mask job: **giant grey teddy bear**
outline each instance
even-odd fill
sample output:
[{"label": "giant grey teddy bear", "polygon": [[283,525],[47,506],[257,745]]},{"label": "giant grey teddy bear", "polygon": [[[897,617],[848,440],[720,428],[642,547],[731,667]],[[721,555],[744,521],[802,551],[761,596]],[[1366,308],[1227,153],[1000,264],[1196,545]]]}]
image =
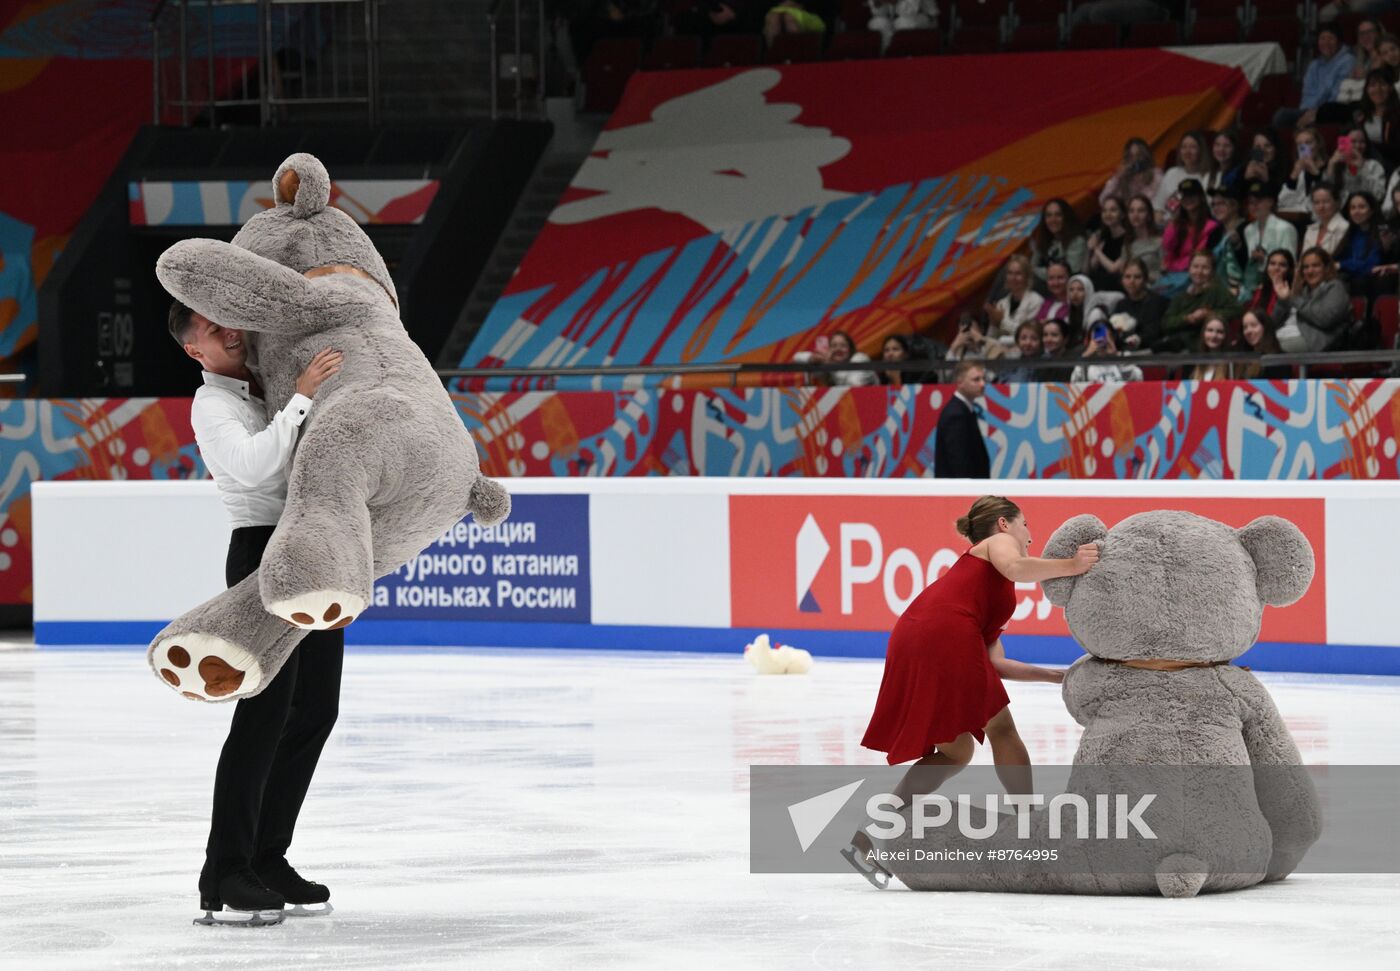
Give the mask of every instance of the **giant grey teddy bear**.
[{"label": "giant grey teddy bear", "polygon": [[297,376],[314,354],[330,345],[344,354],[341,371],[321,386],[297,444],[283,513],[257,573],[172,622],[154,640],[147,655],[156,674],[187,698],[221,702],[257,694],[271,681],[307,630],[345,627],[370,603],[373,580],[402,566],[470,511],[483,526],[501,521],[509,514],[510,496],[500,484],[482,475],[475,446],[437,376],[398,318],[396,291],[383,260],[361,228],[347,214],[328,206],[331,179],[322,164],[311,155],[293,154],[279,167],[272,181],[276,206],[252,217],[230,243],[204,239],[181,240],[159,257],[156,274],[169,292],[209,320],[251,333],[249,364],[262,383],[270,418],[292,397]]},{"label": "giant grey teddy bear", "polygon": [[1050,840],[1048,810],[1031,814],[1029,839],[1017,839],[1018,817],[1003,814],[991,839],[972,841],[951,826],[928,830],[916,841],[909,826],[903,836],[881,845],[890,850],[1067,849],[1055,868],[1010,858],[971,869],[915,867],[899,862],[890,867],[910,889],[1187,896],[1243,887],[1288,876],[1321,832],[1317,795],[1303,768],[1297,747],[1265,687],[1247,670],[1228,663],[1254,645],[1265,605],[1289,605],[1305,594],[1314,573],[1314,553],[1300,529],[1283,519],[1266,515],[1239,529],[1183,511],[1154,511],[1128,517],[1111,530],[1090,514],[1063,523],[1046,545],[1045,557],[1069,557],[1080,544],[1100,543],[1102,560],[1082,576],[1044,581],[1043,588],[1051,602],[1064,608],[1069,630],[1088,654],[1069,667],[1061,690],[1070,713],[1084,728],[1066,790],[1089,799],[1115,778],[1130,786],[1145,775],[1164,785],[1155,808],[1155,838],[1126,847],[1109,842]]}]

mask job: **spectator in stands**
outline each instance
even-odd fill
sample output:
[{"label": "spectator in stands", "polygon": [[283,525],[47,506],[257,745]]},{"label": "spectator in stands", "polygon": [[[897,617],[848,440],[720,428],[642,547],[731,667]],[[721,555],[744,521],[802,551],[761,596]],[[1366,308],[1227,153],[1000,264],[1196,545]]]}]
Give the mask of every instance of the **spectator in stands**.
[{"label": "spectator in stands", "polygon": [[814,8],[813,0],[783,0],[768,11],[764,18],[763,36],[770,47],[779,34],[814,33],[824,33],[827,29],[825,20]]},{"label": "spectator in stands", "polygon": [[1184,180],[1193,179],[1204,185],[1207,178],[1211,173],[1212,157],[1207,149],[1205,136],[1199,132],[1193,131],[1183,136],[1179,143],[1176,155],[1177,163],[1165,172],[1154,201],[1154,206],[1160,219],[1166,220],[1176,209],[1179,201],[1178,194],[1179,187]]},{"label": "spectator in stands", "polygon": [[1325,142],[1316,127],[1300,128],[1295,135],[1295,159],[1290,173],[1284,180],[1278,192],[1277,211],[1281,214],[1301,214],[1312,215],[1311,196],[1313,188],[1323,180],[1327,161]]},{"label": "spectator in stands", "polygon": [[1151,0],[1090,0],[1074,5],[1071,24],[1075,26],[1083,24],[1109,24],[1126,25],[1145,22],[1153,22],[1169,19],[1169,11],[1162,5]]},{"label": "spectator in stands", "polygon": [[1355,192],[1348,197],[1346,205],[1349,223],[1349,227],[1336,251],[1336,262],[1340,277],[1352,295],[1367,296],[1373,292],[1376,268],[1386,262],[1386,255],[1380,232],[1381,220],[1375,200],[1366,192]]},{"label": "spectator in stands", "polygon": [[[1015,339],[1016,358],[1023,360],[1039,359],[1043,354],[1043,347],[1041,325],[1038,321],[1027,321],[1017,328]],[[1017,366],[1001,370],[998,375],[999,382],[1008,384],[1036,382],[1042,380],[1043,376],[1039,369],[1023,366]]]},{"label": "spectator in stands", "polygon": [[1188,272],[1195,254],[1201,251],[1212,252],[1218,242],[1223,228],[1210,216],[1201,184],[1197,179],[1186,179],[1179,186],[1180,205],[1163,233],[1162,243],[1163,257],[1163,274],[1157,285],[1158,291],[1169,296],[1179,293],[1188,283]]},{"label": "spectator in stands", "polygon": [[1088,319],[1095,309],[1116,302],[1117,296],[1100,295],[1090,278],[1083,274],[1077,274],[1069,278],[1067,290],[1068,315],[1064,318],[1075,341],[1083,334]]},{"label": "spectator in stands", "polygon": [[1056,198],[1047,202],[1043,208],[1041,219],[1031,237],[1031,264],[1036,279],[1045,282],[1050,261],[1058,258],[1069,266],[1082,267],[1087,249],[1078,220],[1074,212],[1063,199]]},{"label": "spectator in stands", "polygon": [[1179,350],[1189,345],[1200,328],[1210,317],[1215,316],[1231,319],[1238,315],[1240,309],[1237,301],[1227,288],[1214,276],[1215,260],[1209,251],[1200,251],[1191,258],[1188,272],[1189,282],[1187,288],[1172,299],[1162,320],[1162,338],[1157,349],[1170,349]]},{"label": "spectator in stands", "polygon": [[1400,173],[1400,167],[1388,179],[1382,210],[1383,216],[1388,219],[1395,215],[1398,209],[1397,202],[1400,198]]},{"label": "spectator in stands", "polygon": [[1400,160],[1400,97],[1388,72],[1384,70],[1375,70],[1366,75],[1364,97],[1353,113],[1352,122],[1362,128],[1372,148],[1372,156],[1382,163],[1383,168],[1390,169]]},{"label": "spectator in stands", "polygon": [[[836,364],[847,363],[867,363],[871,360],[868,355],[856,350],[853,338],[844,331],[835,331],[828,335],[817,336],[813,351],[797,352],[793,360],[804,363]],[[837,371],[814,373],[814,380],[820,384],[840,386],[859,386],[877,383],[876,372],[868,370]]]},{"label": "spectator in stands", "polygon": [[1041,326],[1042,342],[1042,359],[1064,360],[1066,364],[1062,367],[1043,367],[1038,369],[1041,381],[1064,382],[1068,380],[1073,371],[1073,366],[1068,363],[1070,358],[1070,346],[1066,323],[1061,320],[1053,319],[1044,322]]},{"label": "spectator in stands", "polygon": [[1221,187],[1230,187],[1240,180],[1244,167],[1241,160],[1236,136],[1232,131],[1222,130],[1214,135],[1211,141],[1212,162],[1209,172],[1202,181],[1208,191]]},{"label": "spectator in stands", "polygon": [[1243,232],[1247,256],[1240,288],[1242,293],[1252,293],[1264,278],[1265,263],[1270,252],[1281,248],[1293,252],[1297,250],[1297,231],[1291,224],[1273,214],[1274,196],[1270,188],[1260,183],[1250,183],[1246,191],[1250,220]]},{"label": "spectator in stands", "polygon": [[1162,273],[1163,260],[1162,237],[1157,225],[1151,199],[1143,194],[1129,199],[1127,210],[1129,228],[1128,232],[1127,255],[1129,260],[1136,259],[1141,260],[1146,268],[1149,284],[1155,285]]},{"label": "spectator in stands", "polygon": [[1283,321],[1276,332],[1281,349],[1289,353],[1329,350],[1344,342],[1351,320],[1351,302],[1345,286],[1337,277],[1335,264],[1328,251],[1315,247],[1304,251],[1300,259],[1298,274],[1289,293],[1282,295],[1274,319]]},{"label": "spectator in stands", "polygon": [[1111,316],[1127,315],[1133,319],[1134,326],[1122,343],[1129,349],[1140,347],[1150,349],[1161,339],[1161,323],[1168,307],[1168,299],[1148,289],[1148,268],[1141,259],[1131,258],[1125,266],[1121,280],[1124,295],[1111,310]]},{"label": "spectator in stands", "polygon": [[958,332],[946,353],[946,360],[954,362],[959,362],[969,359],[990,361],[1000,358],[1006,353],[1006,347],[1000,342],[987,334],[987,327],[977,315],[970,313],[962,313],[958,323]]},{"label": "spectator in stands", "polygon": [[1101,193],[1099,199],[1101,206],[1107,198],[1131,199],[1142,194],[1150,200],[1155,198],[1163,176],[1161,169],[1157,167],[1149,145],[1142,138],[1132,138],[1124,146],[1121,165],[1117,171],[1108,181]]},{"label": "spectator in stands", "polygon": [[1246,310],[1258,310],[1273,314],[1280,299],[1287,296],[1295,276],[1295,261],[1292,249],[1276,249],[1269,254],[1265,267],[1264,277],[1245,303]]},{"label": "spectator in stands", "polygon": [[1358,127],[1354,127],[1338,139],[1338,147],[1329,160],[1327,172],[1329,181],[1336,185],[1343,196],[1349,196],[1357,192],[1367,192],[1373,200],[1382,197],[1386,181],[1384,169],[1380,162],[1367,156],[1369,145],[1365,131]]},{"label": "spectator in stands", "polygon": [[1277,128],[1291,127],[1298,124],[1311,125],[1315,123],[1317,111],[1322,105],[1336,101],[1340,84],[1352,71],[1355,61],[1353,53],[1342,46],[1339,29],[1333,24],[1320,24],[1315,37],[1317,55],[1309,64],[1305,74],[1301,99],[1298,108],[1281,108],[1274,114],[1273,125]]},{"label": "spectator in stands", "polygon": [[1128,228],[1124,202],[1116,196],[1111,196],[1101,202],[1100,213],[1100,226],[1091,233],[1086,241],[1086,256],[1084,270],[1097,289],[1114,289],[1127,258],[1126,248]]},{"label": "spectator in stands", "polygon": [[[1282,353],[1276,334],[1276,325],[1270,313],[1257,309],[1246,310],[1242,318],[1241,339],[1238,346],[1241,351],[1264,354],[1278,354]],[[1291,377],[1291,368],[1286,365],[1272,365],[1265,367],[1258,361],[1232,365],[1232,378],[1242,380],[1285,380]]]},{"label": "spectator in stands", "polygon": [[1053,318],[1067,318],[1069,312],[1068,283],[1070,274],[1068,264],[1062,259],[1057,258],[1050,260],[1047,267],[1045,285],[1048,294],[1036,316],[1037,320],[1043,321]]},{"label": "spectator in stands", "polygon": [[1267,129],[1261,129],[1252,136],[1250,156],[1241,175],[1241,181],[1246,182],[1257,181],[1272,185],[1280,183],[1281,164],[1278,141],[1275,133]]},{"label": "spectator in stands", "polygon": [[1302,244],[1303,250],[1316,246],[1320,246],[1334,255],[1350,225],[1338,211],[1337,191],[1330,183],[1322,182],[1314,186],[1311,196],[1312,208],[1315,219],[1304,233]]},{"label": "spectator in stands", "polygon": [[1219,187],[1210,191],[1210,215],[1221,225],[1221,234],[1213,250],[1217,263],[1217,274],[1235,293],[1239,291],[1244,267],[1248,261],[1248,251],[1244,238],[1245,218],[1241,212],[1240,195],[1241,186]]},{"label": "spectator in stands", "polygon": [[990,460],[982,434],[979,420],[982,410],[976,401],[984,394],[987,377],[982,365],[965,362],[959,364],[954,373],[955,392],[939,415],[935,436],[934,477],[939,478],[990,478]]},{"label": "spectator in stands", "polygon": [[[1194,343],[1193,351],[1198,354],[1224,354],[1228,331],[1227,323],[1218,315],[1212,315],[1204,321]],[[1191,380],[1200,381],[1223,380],[1229,378],[1229,365],[1223,361],[1216,363],[1203,363],[1195,365],[1187,377]]]},{"label": "spectator in stands", "polygon": [[[881,360],[890,363],[904,363],[912,360],[913,356],[909,339],[903,335],[895,334],[887,337],[882,345]],[[883,385],[900,386],[917,381],[918,375],[914,372],[895,369],[878,372],[878,382]]]},{"label": "spectator in stands", "polygon": [[1004,344],[1012,343],[1016,329],[1023,322],[1036,319],[1045,298],[1032,288],[1033,277],[1030,260],[1024,255],[1016,254],[1008,259],[1005,272],[1006,295],[997,301],[984,307],[990,326],[989,332]]},{"label": "spectator in stands", "polygon": [[1081,358],[1084,360],[1073,369],[1069,380],[1074,383],[1119,383],[1142,380],[1142,370],[1135,365],[1122,361],[1119,356],[1114,329],[1109,325],[1101,308],[1095,308],[1092,313]]},{"label": "spectator in stands", "polygon": [[1356,23],[1356,41],[1352,49],[1354,64],[1349,76],[1352,79],[1363,79],[1381,64],[1378,49],[1381,31],[1378,21],[1370,18],[1365,18]]},{"label": "spectator in stands", "polygon": [[1378,62],[1375,67],[1388,71],[1393,78],[1400,83],[1400,39],[1389,33],[1383,33],[1377,44]]}]

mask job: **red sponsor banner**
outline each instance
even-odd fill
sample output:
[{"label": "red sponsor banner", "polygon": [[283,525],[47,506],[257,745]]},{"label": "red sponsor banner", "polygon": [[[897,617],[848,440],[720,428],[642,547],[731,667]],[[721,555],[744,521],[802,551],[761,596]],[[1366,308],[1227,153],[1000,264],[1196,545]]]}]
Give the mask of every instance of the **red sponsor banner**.
[{"label": "red sponsor banner", "polygon": [[[975,496],[890,497],[852,496],[735,496],[730,499],[731,619],[735,627],[888,630],[919,591],[938,578],[970,545],[953,528]],[[1186,510],[1239,528],[1263,514],[1279,515],[1298,525],[1312,544],[1317,562],[1316,576],[1305,597],[1290,607],[1265,609],[1260,641],[1326,643],[1324,499],[1233,499],[1040,497],[1015,500],[1024,512],[1033,537],[1031,553],[1038,553],[1055,528],[1070,517],[1089,511],[1111,527],[1132,514],[1163,508]],[[1051,605],[1037,584],[1018,584],[1018,605],[1006,632],[1015,635],[1069,635],[1062,610]]]}]

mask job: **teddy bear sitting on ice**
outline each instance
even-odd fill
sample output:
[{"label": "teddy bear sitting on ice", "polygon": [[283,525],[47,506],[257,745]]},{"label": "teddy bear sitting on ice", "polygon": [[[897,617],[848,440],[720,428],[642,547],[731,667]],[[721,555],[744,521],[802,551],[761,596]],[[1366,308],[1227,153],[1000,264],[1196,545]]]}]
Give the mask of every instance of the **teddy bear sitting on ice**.
[{"label": "teddy bear sitting on ice", "polygon": [[1002,814],[990,839],[970,839],[956,826],[937,827],[915,841],[912,827],[880,846],[892,850],[1063,850],[1071,856],[1053,867],[1009,860],[972,868],[890,867],[910,889],[1192,896],[1198,893],[1241,888],[1287,877],[1321,833],[1320,806],[1296,745],[1266,688],[1249,671],[1230,664],[1256,642],[1265,605],[1286,606],[1304,595],[1314,574],[1314,553],[1300,529],[1280,517],[1262,516],[1239,530],[1184,511],[1154,511],[1129,517],[1110,530],[1093,515],[1080,515],[1062,525],[1046,544],[1045,557],[1066,557],[1081,544],[1100,543],[1102,560],[1086,574],[1043,582],[1050,601],[1063,608],[1070,631],[1087,653],[1069,668],[1061,690],[1069,712],[1084,728],[1066,792],[1092,801],[1108,781],[1131,786],[1149,777],[1159,789],[1150,810],[1153,835],[1128,846],[1110,839],[1072,842],[1051,838],[1049,810],[1030,813],[1029,838],[1020,838],[1018,815]]}]

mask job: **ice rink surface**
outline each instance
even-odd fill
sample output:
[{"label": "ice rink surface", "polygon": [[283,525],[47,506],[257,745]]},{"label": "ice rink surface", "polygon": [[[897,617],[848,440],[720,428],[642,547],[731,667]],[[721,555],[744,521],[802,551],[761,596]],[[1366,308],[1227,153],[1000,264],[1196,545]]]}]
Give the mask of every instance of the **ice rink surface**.
[{"label": "ice rink surface", "polygon": [[[757,876],[747,873],[749,764],[878,762],[858,746],[882,673],[879,662],[822,660],[807,677],[757,677],[739,657],[520,651],[350,652],[339,720],[308,798],[290,858],[307,876],[330,885],[337,913],[257,930],[192,927],[214,766],[231,709],[188,702],[156,682],[139,650],[55,652],[0,648],[0,969],[229,967],[366,969],[616,967],[1050,969],[1393,967],[1400,944],[1400,876],[1304,875],[1239,893],[1182,899],[876,892],[857,875]],[[1309,763],[1394,763],[1399,753],[1400,679],[1262,674]],[[1010,684],[1013,712],[1036,762],[1069,762],[1079,735],[1054,686]]]}]

